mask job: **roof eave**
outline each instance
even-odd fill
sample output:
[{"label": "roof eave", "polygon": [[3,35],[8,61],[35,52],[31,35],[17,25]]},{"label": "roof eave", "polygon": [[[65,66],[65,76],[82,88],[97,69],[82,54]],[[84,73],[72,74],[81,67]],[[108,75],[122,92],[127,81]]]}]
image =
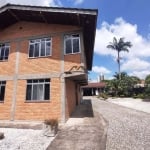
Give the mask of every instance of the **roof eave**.
[{"label": "roof eave", "polygon": [[[50,13],[54,13],[61,17],[63,15],[61,14],[66,14],[70,15],[71,13],[74,17],[77,15],[81,21],[83,23],[79,24],[75,23],[77,22],[73,22],[71,23],[77,26],[81,26],[83,28],[84,42],[86,53],[86,58],[87,69],[90,70],[92,69],[93,57],[94,46],[96,30],[97,20],[98,10],[96,9],[81,9],[73,8],[55,7],[48,7],[38,6],[22,5],[6,4],[6,5],[0,8],[0,14],[4,13],[8,11],[17,11],[16,18],[15,18],[17,21],[17,17],[21,11],[24,12],[22,11],[36,12],[38,16],[38,12],[41,12],[46,13],[46,12]],[[24,18],[26,16],[22,16],[23,19]],[[64,20],[62,23],[62,24],[64,23],[65,24]],[[70,21],[72,21],[71,19],[70,17]],[[8,19],[9,21],[10,23],[10,19]],[[88,23],[89,20],[89,25]],[[68,17],[67,19],[69,19]],[[6,20],[7,22],[7,19]]]}]

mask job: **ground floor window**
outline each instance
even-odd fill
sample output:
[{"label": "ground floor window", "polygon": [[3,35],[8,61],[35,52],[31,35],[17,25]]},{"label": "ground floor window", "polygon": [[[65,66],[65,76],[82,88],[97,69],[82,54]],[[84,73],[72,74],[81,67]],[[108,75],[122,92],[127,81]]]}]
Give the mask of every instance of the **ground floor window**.
[{"label": "ground floor window", "polygon": [[5,91],[5,89],[6,81],[0,81],[0,101],[4,101]]},{"label": "ground floor window", "polygon": [[38,101],[45,100],[49,100],[50,98],[50,79],[32,79],[34,80],[30,79],[32,80],[27,80],[26,96],[26,100],[30,101],[31,100],[40,100]]}]

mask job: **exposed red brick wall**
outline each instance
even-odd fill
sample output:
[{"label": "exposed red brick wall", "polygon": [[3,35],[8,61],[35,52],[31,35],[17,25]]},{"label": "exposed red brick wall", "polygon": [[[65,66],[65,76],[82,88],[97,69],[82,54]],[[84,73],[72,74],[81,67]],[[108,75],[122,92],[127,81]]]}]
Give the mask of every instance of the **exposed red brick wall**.
[{"label": "exposed red brick wall", "polygon": [[52,45],[52,56],[37,58],[28,58],[28,48],[29,42],[27,41],[22,42],[21,45],[22,45],[20,58],[19,69],[19,74],[24,74],[41,73],[45,73],[60,72],[61,67],[61,63],[60,59],[61,53],[60,48],[61,38],[57,36],[58,37],[53,37],[52,41],[57,41],[57,45],[56,46],[53,42]]},{"label": "exposed red brick wall", "polygon": [[4,119],[5,120],[9,120],[10,118],[10,112],[12,104],[12,100],[13,90],[13,85],[14,87],[13,81],[8,81],[6,82],[5,95],[5,99],[4,103],[0,103],[0,120]]},{"label": "exposed red brick wall", "polygon": [[79,53],[75,54],[66,55],[64,56],[65,64],[65,70],[68,71],[73,67],[71,66],[79,66],[81,63],[81,54]]},{"label": "exposed red brick wall", "polygon": [[48,102],[37,102],[39,103],[33,102],[26,102],[26,80],[19,80],[18,83],[17,94],[15,119],[18,120],[42,120],[52,118],[59,118],[60,120],[60,100],[61,102],[60,96],[60,92],[57,90],[60,89],[60,83],[59,79],[55,78],[53,78],[52,80],[51,78],[50,89],[50,101]]},{"label": "exposed red brick wall", "polygon": [[[19,39],[20,44],[19,65],[19,75],[33,74],[56,73],[60,73],[62,64],[61,65],[62,42],[63,44],[62,38],[62,34],[59,34],[64,32],[68,33],[72,31],[79,30],[79,28],[74,26],[50,25],[42,23],[24,22],[19,22],[15,24],[6,28],[0,32],[0,41],[11,41],[10,46],[10,51],[9,60],[5,62],[0,62],[0,76],[5,75],[13,76],[15,72],[16,58],[16,52],[18,44],[15,40]],[[17,87],[16,103],[15,120],[43,120],[49,118],[59,118],[60,120],[61,114],[61,87],[60,78],[51,78],[51,86],[50,91],[51,97],[50,102],[44,103],[28,103],[25,101],[26,93],[26,80],[18,80]],[[47,34],[52,34],[52,56],[44,58],[40,58],[28,59],[28,47],[29,43],[28,39],[32,36],[39,36]],[[10,115],[11,105],[12,105],[14,81],[7,81],[5,96],[5,102],[0,104],[0,119],[10,119]],[[76,99],[75,94],[75,86],[73,81],[67,80],[66,86],[68,106],[67,111],[68,116],[71,114],[75,107],[75,103]],[[65,71],[67,71],[75,65],[79,65],[81,62],[81,57],[79,53],[74,55],[65,55],[64,57],[65,61],[64,65],[65,67]],[[26,37],[25,39],[21,39],[20,38]]]},{"label": "exposed red brick wall", "polygon": [[51,34],[65,32],[67,33],[68,32],[76,30],[78,30],[81,28],[74,26],[61,25],[53,24],[38,23],[30,22],[26,22],[22,21],[12,25],[7,28],[6,28],[2,31],[1,32],[0,36],[0,40],[5,40],[25,37],[32,36],[36,36],[40,35]]},{"label": "exposed red brick wall", "polygon": [[16,55],[16,51],[15,53],[16,49],[16,43],[11,43],[10,48],[10,52],[8,61],[6,61],[0,62],[0,75],[13,75],[15,71],[15,67]]},{"label": "exposed red brick wall", "polygon": [[70,117],[70,116],[74,110],[76,106],[76,98],[77,100],[75,89],[76,91],[75,87],[76,89],[75,82],[72,81],[68,79],[66,79],[66,91],[69,91],[67,92],[66,93],[66,114],[67,118]]}]

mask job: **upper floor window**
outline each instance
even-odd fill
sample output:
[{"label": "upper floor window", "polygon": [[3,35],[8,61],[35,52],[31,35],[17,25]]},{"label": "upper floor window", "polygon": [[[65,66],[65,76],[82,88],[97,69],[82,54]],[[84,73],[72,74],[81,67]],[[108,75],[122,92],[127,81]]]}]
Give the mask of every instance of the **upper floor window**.
[{"label": "upper floor window", "polygon": [[79,34],[74,34],[70,35],[65,35],[64,41],[65,53],[66,54],[70,54],[79,53],[80,51],[80,38]]},{"label": "upper floor window", "polygon": [[30,79],[32,80],[27,80],[27,84],[26,95],[26,100],[40,100],[38,101],[45,100],[49,100],[50,98],[50,79],[32,79],[34,80]]},{"label": "upper floor window", "polygon": [[51,38],[40,38],[42,39],[38,39],[30,40],[29,45],[29,58],[42,57],[48,56],[51,55]]},{"label": "upper floor window", "polygon": [[4,101],[5,89],[6,81],[0,81],[0,101]]},{"label": "upper floor window", "polygon": [[10,47],[8,43],[4,43],[6,44],[0,44],[0,61],[3,61],[8,60],[9,52]]}]

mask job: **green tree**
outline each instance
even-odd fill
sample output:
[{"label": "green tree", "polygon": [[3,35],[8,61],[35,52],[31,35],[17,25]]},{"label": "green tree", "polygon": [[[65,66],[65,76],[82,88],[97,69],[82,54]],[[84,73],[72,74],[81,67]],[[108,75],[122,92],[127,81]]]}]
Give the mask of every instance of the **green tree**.
[{"label": "green tree", "polygon": [[150,101],[150,75],[147,75],[145,79],[146,88],[145,89],[145,96],[144,94],[145,98],[145,101]]},{"label": "green tree", "polygon": [[146,86],[150,87],[150,75],[147,75],[145,79],[145,82]]},{"label": "green tree", "polygon": [[142,81],[137,77],[135,76],[130,76],[131,79],[134,86],[139,83]]},{"label": "green tree", "polygon": [[118,69],[119,79],[120,77],[120,72],[121,74],[120,69],[120,52],[125,51],[125,52],[129,52],[129,49],[127,49],[132,47],[132,46],[131,42],[127,41],[126,43],[124,40],[124,38],[120,38],[118,41],[115,36],[113,39],[113,42],[110,42],[108,46],[107,44],[107,48],[109,48],[117,51],[117,57]]},{"label": "green tree", "polygon": [[117,73],[115,73],[114,78],[115,79],[110,80],[107,84],[107,92],[108,90],[111,95],[119,96],[123,95],[121,96],[130,96],[134,94],[134,88],[137,83],[139,83],[140,79],[138,77],[126,75],[128,74],[125,72],[121,72],[120,75],[121,78],[119,78],[119,74]]}]

